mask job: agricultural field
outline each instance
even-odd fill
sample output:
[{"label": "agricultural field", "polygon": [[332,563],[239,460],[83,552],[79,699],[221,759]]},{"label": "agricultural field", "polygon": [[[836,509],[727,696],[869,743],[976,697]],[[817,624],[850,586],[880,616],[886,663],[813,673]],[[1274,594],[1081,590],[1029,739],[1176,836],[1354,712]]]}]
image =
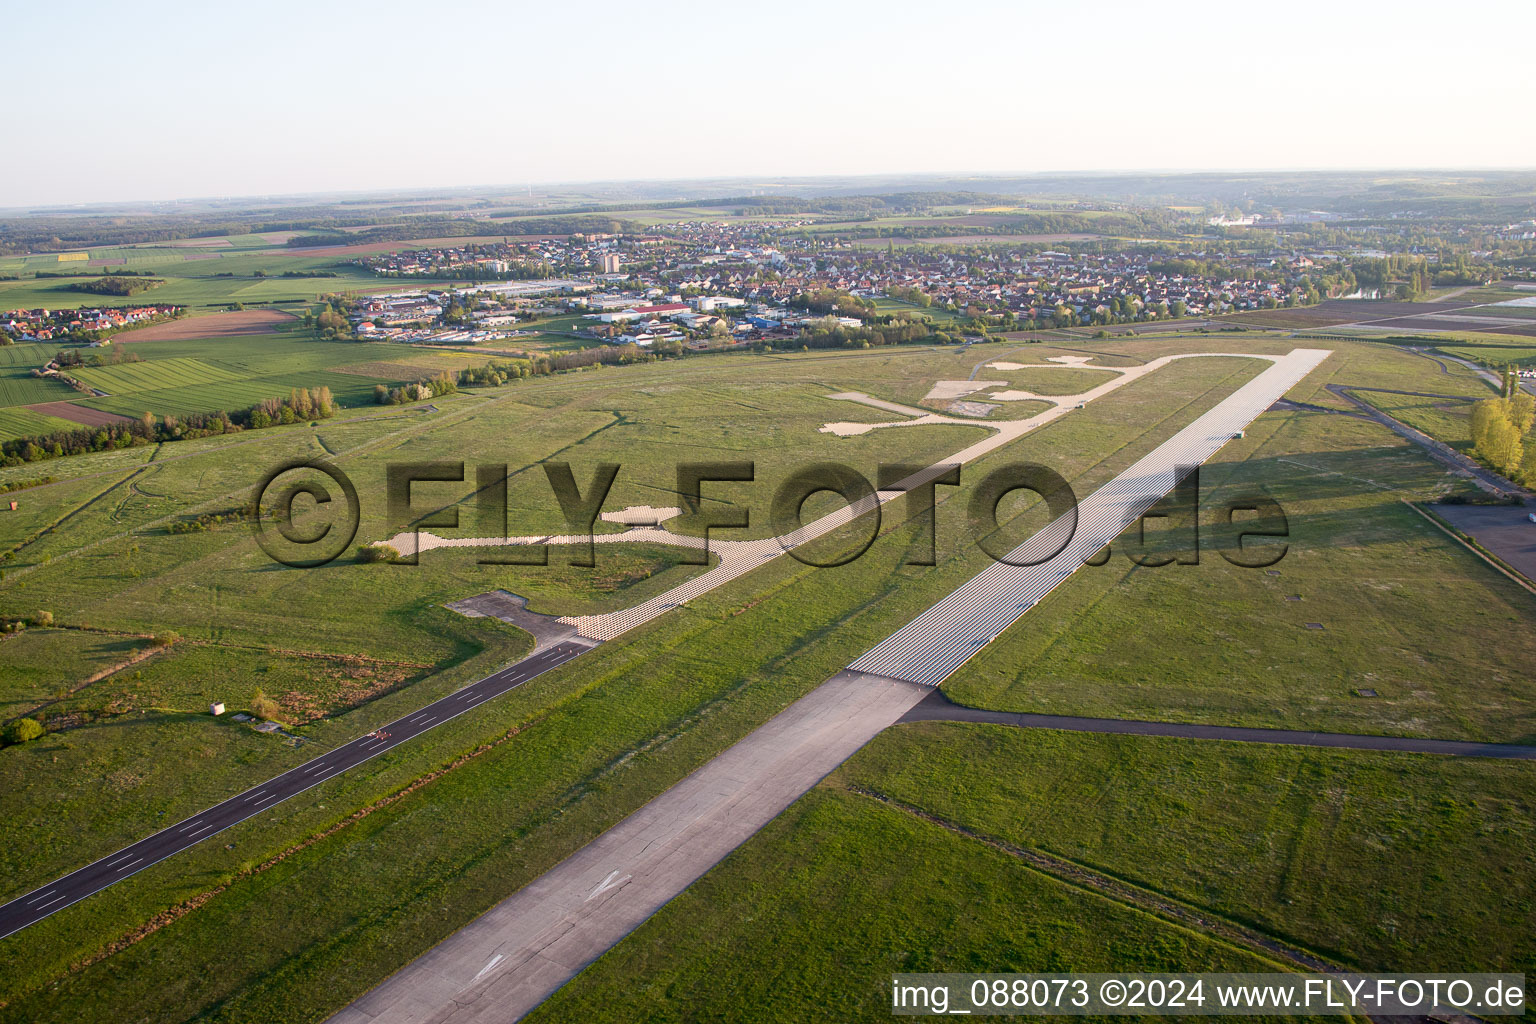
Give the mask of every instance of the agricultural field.
[{"label": "agricultural field", "polygon": [[56,350],[39,344],[0,346],[0,408],[28,405],[79,397],[78,393],[56,379],[32,376],[32,371],[46,364]]},{"label": "agricultural field", "polygon": [[[72,375],[107,395],[95,398],[72,390],[58,380],[31,378],[29,369],[46,361],[58,349],[44,344],[0,347],[0,401],[13,406],[65,401],[84,411],[75,422],[52,427],[47,421],[61,418],[15,409],[0,413],[0,433],[17,438],[77,427],[92,411],[136,420],[146,412],[159,416],[243,410],[267,398],[285,398],[294,388],[328,387],[342,408],[371,405],[375,384],[395,385],[425,379],[442,370],[482,365],[495,357],[491,354],[417,349],[396,344],[311,341],[295,322],[288,320],[279,332],[250,336],[239,333],[200,339],[185,331],[181,337],[126,342],[135,332],[124,332],[115,344],[134,361],[119,361],[116,348],[102,351],[103,365],[76,367]],[[174,326],[193,325],[208,317],[176,322]],[[354,372],[357,366],[368,367],[369,373]]]},{"label": "agricultural field", "polygon": [[186,316],[178,319],[135,329],[118,335],[113,341],[118,344],[171,340],[221,338],[269,334],[292,327],[293,315],[272,309],[253,309]]},{"label": "agricultural field", "polygon": [[0,440],[8,440],[29,437],[45,436],[59,431],[76,429],[81,425],[73,421],[23,408],[0,408]]},{"label": "agricultural field", "polygon": [[171,357],[157,360],[78,368],[72,375],[93,388],[112,394],[121,394],[169,389],[240,380],[240,374],[198,359],[185,357]]},{"label": "agricultural field", "polygon": [[1505,317],[1519,319],[1536,319],[1536,307],[1530,306],[1486,305],[1463,310],[1464,315],[1494,317]]},{"label": "agricultural field", "polygon": [[[357,267],[301,249],[276,248],[250,251],[238,248],[192,249],[184,246],[134,247],[92,250],[90,263],[59,263],[53,254],[24,257],[0,257],[0,275],[21,274],[21,280],[0,282],[0,309],[47,307],[68,308],[126,302],[73,290],[71,285],[95,278],[111,267],[149,272],[166,283],[135,296],[135,301],[186,305],[195,313],[228,308],[236,303],[294,309],[314,301],[316,297],[329,292],[383,290],[377,277]],[[317,271],[335,275],[330,277],[281,277],[287,271],[305,273]],[[78,270],[80,277],[26,277],[40,270],[52,274],[69,274]]]},{"label": "agricultural field", "polygon": [[242,378],[236,377],[81,400],[83,406],[131,417],[137,417],[147,411],[159,416],[170,415],[182,416],[198,413],[245,409],[269,398],[286,398],[294,388],[330,387],[335,400],[343,407],[361,405],[372,401],[375,381],[361,379],[355,375],[316,371]]}]

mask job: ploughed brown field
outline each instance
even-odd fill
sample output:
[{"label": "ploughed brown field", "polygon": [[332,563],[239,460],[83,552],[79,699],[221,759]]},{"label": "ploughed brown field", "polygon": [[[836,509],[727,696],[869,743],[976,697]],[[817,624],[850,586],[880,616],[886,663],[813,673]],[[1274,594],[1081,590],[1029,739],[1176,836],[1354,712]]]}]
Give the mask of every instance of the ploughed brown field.
[{"label": "ploughed brown field", "polygon": [[[1336,299],[1324,301],[1317,306],[1248,311],[1223,317],[1227,323],[1251,323],[1256,325],[1286,328],[1313,328],[1367,322],[1388,327],[1404,326],[1396,320],[1431,313],[1443,313],[1465,308],[1466,304],[1458,302],[1415,302],[1380,300],[1356,300]],[[1412,325],[1421,329],[1429,329],[1428,322]],[[1442,326],[1440,330],[1459,329]]]},{"label": "ploughed brown field", "polygon": [[1381,321],[1374,326],[1385,328],[1424,331],[1460,331],[1532,337],[1536,337],[1536,322],[1529,325],[1512,325],[1488,324],[1476,317],[1464,317],[1460,319],[1432,319],[1405,317]]},{"label": "ploughed brown field", "polygon": [[32,405],[25,407],[33,412],[70,421],[84,426],[93,427],[117,423],[132,422],[129,417],[86,407],[65,401],[57,401]]},{"label": "ploughed brown field", "polygon": [[296,319],[292,314],[272,309],[252,309],[189,317],[122,332],[113,339],[119,343],[233,337],[266,334]]}]

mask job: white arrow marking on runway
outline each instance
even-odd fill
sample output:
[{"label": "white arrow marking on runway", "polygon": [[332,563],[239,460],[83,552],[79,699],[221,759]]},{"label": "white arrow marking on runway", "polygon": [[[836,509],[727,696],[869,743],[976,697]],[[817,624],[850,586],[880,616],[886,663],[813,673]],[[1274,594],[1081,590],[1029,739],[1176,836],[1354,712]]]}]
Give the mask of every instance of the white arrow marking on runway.
[{"label": "white arrow marking on runway", "polygon": [[619,873],[618,871],[614,871],[597,887],[591,893],[584,902],[591,900],[604,892],[623,884],[629,880],[631,876],[627,875],[616,881],[615,880]]},{"label": "white arrow marking on runway", "polygon": [[498,965],[503,959],[503,955],[498,954],[474,977],[476,982]]}]

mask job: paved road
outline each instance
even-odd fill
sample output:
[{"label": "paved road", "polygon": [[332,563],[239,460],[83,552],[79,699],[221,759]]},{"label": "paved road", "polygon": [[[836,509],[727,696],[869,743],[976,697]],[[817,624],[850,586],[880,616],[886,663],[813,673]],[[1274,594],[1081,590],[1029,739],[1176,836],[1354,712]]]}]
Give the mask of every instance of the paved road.
[{"label": "paved road", "polygon": [[1329,748],[1433,754],[1456,756],[1536,760],[1536,746],[1369,735],[1223,726],[1008,712],[965,707],[953,703],[937,688],[902,717],[901,722],[938,721],[995,724],[1034,729],[1050,729],[1093,733],[1169,737]]},{"label": "paved road", "polygon": [[1473,397],[1409,390],[1394,389],[1348,384],[1341,385],[1329,385],[1328,389],[1332,391],[1343,390],[1368,392],[1430,398],[1465,403],[1474,403],[1480,400]]},{"label": "paved road", "polygon": [[[1475,372],[1497,390],[1502,390],[1503,384],[1500,376],[1472,361],[1443,352],[1438,352],[1438,356],[1452,361]],[[1518,387],[1530,394],[1536,395],[1536,383],[1528,379],[1519,379]]]},{"label": "paved road", "polygon": [[[1005,628],[1174,486],[1178,468],[1204,461],[1328,356],[1328,351],[1299,349],[1285,356],[1083,501],[1078,529],[1087,535],[1041,566],[992,565],[858,660],[657,798],[332,1017],[330,1024],[483,1024],[518,1020],[696,880],[865,743],[917,705],[945,677]],[[1036,534],[1053,538],[1065,516]],[[1010,554],[1016,556],[1040,543],[1033,537]]]},{"label": "paved road", "polygon": [[1383,389],[1356,388],[1351,385],[1328,384],[1327,390],[1357,407],[1363,413],[1405,439],[1419,446],[1439,462],[1469,478],[1481,489],[1500,496],[1524,494],[1521,489],[1450,446],[1406,424],[1351,393],[1355,390],[1379,390]]},{"label": "paved road", "polygon": [[0,911],[0,939],[193,845],[415,737],[589,650],[593,644],[567,640],[540,650],[521,661],[442,698],[381,728],[388,738],[366,735],[218,804],[1,906]]}]

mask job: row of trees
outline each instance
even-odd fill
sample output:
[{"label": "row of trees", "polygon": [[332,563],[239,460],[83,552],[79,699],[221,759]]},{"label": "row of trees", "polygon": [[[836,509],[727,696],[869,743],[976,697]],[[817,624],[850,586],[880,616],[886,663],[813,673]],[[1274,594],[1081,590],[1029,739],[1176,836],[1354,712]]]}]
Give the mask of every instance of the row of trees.
[{"label": "row of trees", "polygon": [[51,363],[59,370],[65,370],[72,367],[114,365],[142,362],[142,356],[120,346],[112,346],[85,356],[77,349],[59,349]]},{"label": "row of trees", "polygon": [[597,346],[576,351],[553,354],[531,354],[521,358],[490,362],[481,367],[460,370],[457,377],[458,386],[499,386],[510,381],[551,374],[594,365],[620,365],[650,361],[661,357],[681,355],[684,349],[680,343],[658,343],[650,353],[634,345]]},{"label": "row of trees", "polygon": [[930,307],[933,299],[924,291],[914,286],[894,285],[887,289],[887,295],[895,299],[924,308]]},{"label": "row of trees", "polygon": [[1474,405],[1471,414],[1471,431],[1474,453],[1492,469],[1509,479],[1528,486],[1536,485],[1536,439],[1527,438],[1536,417],[1536,398],[1525,392],[1516,389],[1506,397],[1481,401]]},{"label": "row of trees", "polygon": [[287,399],[269,398],[250,408],[245,415],[246,425],[253,429],[260,429],[275,425],[329,418],[334,415],[335,403],[328,387],[322,386],[314,389],[294,388]]},{"label": "row of trees", "polygon": [[829,288],[818,288],[803,292],[791,299],[789,304],[816,314],[852,317],[860,319],[867,319],[874,315],[875,307],[873,302],[854,296],[850,292]]},{"label": "row of trees", "polygon": [[1495,276],[1493,269],[1485,265],[1470,263],[1464,254],[1454,254],[1439,260],[1433,267],[1425,256],[1394,255],[1383,258],[1361,258],[1351,261],[1351,269],[1361,287],[1375,290],[1384,295],[1391,290],[1397,298],[1406,300],[1417,298],[1433,288],[1485,284]]},{"label": "row of trees", "polygon": [[508,269],[496,270],[484,264],[472,263],[448,265],[415,273],[406,273],[383,269],[366,262],[362,264],[381,276],[415,279],[478,281],[499,281],[540,280],[556,276],[561,269],[547,262],[504,259]]},{"label": "row of trees", "polygon": [[166,283],[163,279],[136,276],[131,274],[112,274],[91,280],[73,283],[70,287],[72,290],[89,293],[122,297],[131,296]]},{"label": "row of trees", "polygon": [[172,442],[290,423],[328,418],[334,415],[336,406],[328,387],[292,389],[287,399],[270,398],[248,409],[232,412],[216,412],[180,417],[168,415],[157,421],[153,413],[145,412],[139,420],[58,432],[43,436],[8,440],[0,444],[0,466],[12,466],[87,453],[125,449],[151,443]]},{"label": "row of trees", "polygon": [[774,340],[773,345],[777,348],[810,348],[819,349],[845,347],[863,348],[926,341],[949,340],[935,335],[927,322],[912,320],[897,320],[878,326],[845,327],[834,317],[826,317],[800,333],[797,337]]},{"label": "row of trees", "polygon": [[458,381],[445,370],[428,380],[391,389],[382,384],[375,387],[374,397],[376,404],[389,405],[398,405],[454,393],[458,390]]}]

